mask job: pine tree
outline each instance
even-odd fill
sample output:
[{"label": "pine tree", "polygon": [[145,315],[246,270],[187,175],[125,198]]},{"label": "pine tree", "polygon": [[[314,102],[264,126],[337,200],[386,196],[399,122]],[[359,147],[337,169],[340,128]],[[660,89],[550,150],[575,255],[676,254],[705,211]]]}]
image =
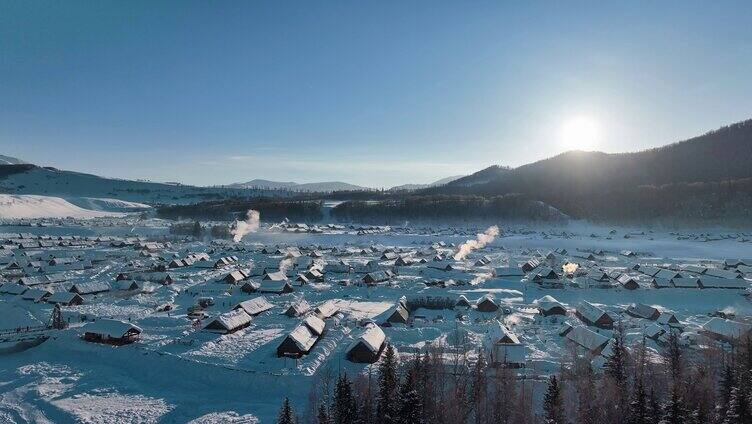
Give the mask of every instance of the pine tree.
[{"label": "pine tree", "polygon": [[294,424],[295,421],[293,417],[293,411],[290,402],[289,398],[286,397],[283,402],[283,404],[278,417],[277,424]]},{"label": "pine tree", "polygon": [[738,387],[732,387],[729,398],[728,407],[722,424],[741,424],[745,423],[740,416],[739,411],[743,403],[738,394]]},{"label": "pine tree", "polygon": [[685,424],[687,419],[687,412],[681,395],[676,387],[671,387],[669,397],[663,408],[663,413],[660,424]]},{"label": "pine tree", "polygon": [[485,423],[487,415],[486,411],[488,402],[487,395],[486,364],[484,356],[481,350],[473,370],[471,396],[471,401],[474,411],[476,424]]},{"label": "pine tree", "polygon": [[550,378],[547,390],[544,397],[545,424],[565,424],[563,402],[561,390],[557,379],[555,375]]},{"label": "pine tree", "polygon": [[319,405],[317,416],[317,424],[331,424],[331,422],[327,413],[327,409],[325,405],[323,403]]},{"label": "pine tree", "polygon": [[421,412],[422,414],[422,408],[420,404],[421,398],[416,389],[416,374],[414,369],[408,370],[408,372],[400,388],[399,395],[399,399],[398,422],[406,424],[420,424],[423,422]]},{"label": "pine tree", "polygon": [[379,374],[379,389],[377,411],[378,416],[382,423],[387,424],[398,424],[397,415],[398,404],[396,398],[397,390],[399,383],[396,371],[396,363],[395,354],[392,346],[388,345],[385,352],[384,359],[380,365]]},{"label": "pine tree", "polygon": [[646,411],[646,422],[650,424],[659,422],[660,416],[660,409],[658,399],[652,387],[649,393],[647,406]]},{"label": "pine tree", "polygon": [[577,391],[578,401],[577,410],[578,422],[581,424],[595,424],[599,421],[597,417],[598,413],[596,405],[596,397],[593,370],[588,359],[579,359],[580,364],[577,366],[579,379],[577,383]]},{"label": "pine tree", "polygon": [[627,374],[627,351],[625,346],[624,333],[621,322],[620,321],[615,332],[612,353],[608,356],[604,366],[604,371],[607,376],[612,379],[616,386],[620,389],[626,390]]},{"label": "pine tree", "polygon": [[635,384],[635,388],[630,406],[629,417],[628,424],[648,424],[648,408],[643,379],[639,377]]},{"label": "pine tree", "polygon": [[606,377],[604,384],[605,388],[609,390],[605,393],[612,393],[616,400],[614,405],[605,404],[611,413],[607,416],[616,422],[613,424],[623,423],[628,416],[628,371],[627,367],[628,353],[625,344],[624,330],[620,321],[614,335],[614,341],[612,345],[612,353],[608,356],[604,365],[604,373]]},{"label": "pine tree", "polygon": [[351,384],[345,372],[339,376],[335,389],[332,409],[331,407],[332,420],[334,424],[353,424],[357,422],[357,402],[353,394]]},{"label": "pine tree", "polygon": [[723,369],[718,388],[718,396],[715,411],[716,421],[720,422],[724,421],[727,414],[732,390],[735,385],[733,370],[730,365],[727,364]]}]

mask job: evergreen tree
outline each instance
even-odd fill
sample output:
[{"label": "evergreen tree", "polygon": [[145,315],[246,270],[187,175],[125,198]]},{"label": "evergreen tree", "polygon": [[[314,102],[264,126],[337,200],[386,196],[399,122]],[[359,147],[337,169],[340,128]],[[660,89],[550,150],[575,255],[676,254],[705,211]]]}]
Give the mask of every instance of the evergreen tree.
[{"label": "evergreen tree", "polygon": [[660,416],[660,409],[658,399],[652,387],[649,393],[647,406],[646,411],[646,423],[651,424],[659,422]]},{"label": "evergreen tree", "polygon": [[357,422],[357,403],[352,391],[351,384],[345,372],[339,376],[335,389],[332,409],[331,407],[332,420],[334,424],[353,424]]},{"label": "evergreen tree", "polygon": [[578,373],[579,380],[577,384],[578,405],[577,410],[578,422],[581,424],[594,424],[598,423],[598,411],[596,407],[596,397],[593,371],[589,359],[579,359],[580,364],[576,366]]},{"label": "evergreen tree", "polygon": [[325,405],[323,403],[319,405],[317,416],[317,424],[331,424],[331,422],[327,413],[327,409]]},{"label": "evergreen tree", "polygon": [[555,374],[550,378],[547,390],[544,397],[545,424],[565,424],[564,410],[561,389]]},{"label": "evergreen tree", "polygon": [[669,397],[663,408],[663,413],[660,424],[685,424],[687,420],[687,412],[681,395],[676,387],[671,387]]},{"label": "evergreen tree", "polygon": [[748,423],[752,422],[752,411],[750,407],[750,399],[752,396],[752,382],[749,380],[752,379],[752,371],[748,371],[743,357],[741,357],[737,368],[737,377],[735,378],[737,390],[736,398],[738,399],[736,407],[736,412],[741,422]]},{"label": "evergreen tree", "polygon": [[628,353],[625,344],[625,339],[623,326],[620,320],[616,329],[612,346],[612,353],[608,356],[604,365],[604,373],[606,377],[606,381],[604,381],[604,388],[609,390],[604,393],[613,395],[616,401],[613,405],[605,403],[604,407],[608,408],[608,416],[615,424],[624,423],[628,417],[628,371],[627,367],[628,357]]},{"label": "evergreen tree", "polygon": [[727,364],[724,366],[718,388],[718,396],[715,411],[716,421],[720,423],[724,421],[728,411],[732,390],[735,385],[733,370],[731,366]]},{"label": "evergreen tree", "polygon": [[420,404],[421,398],[416,389],[416,373],[414,369],[408,370],[408,372],[399,390],[399,399],[398,422],[406,424],[420,424],[423,422],[421,412],[422,414],[422,408]]},{"label": "evergreen tree", "polygon": [[722,424],[741,424],[746,423],[742,419],[739,413],[743,402],[738,395],[738,387],[732,387],[729,398],[728,407]]},{"label": "evergreen tree", "polygon": [[382,423],[387,424],[398,424],[397,416],[398,404],[396,398],[397,390],[399,383],[396,371],[396,363],[395,354],[391,344],[387,346],[383,361],[380,365],[379,374],[379,389],[377,411],[378,416]]},{"label": "evergreen tree", "polygon": [[604,366],[604,372],[614,383],[618,388],[626,391],[627,375],[627,351],[625,345],[624,333],[622,325],[620,321],[615,332],[612,353],[608,356]]},{"label": "evergreen tree", "polygon": [[643,379],[639,377],[635,384],[635,388],[630,406],[628,423],[631,424],[648,424],[648,408]]},{"label": "evergreen tree", "polygon": [[278,417],[277,424],[294,424],[295,421],[293,417],[293,411],[290,403],[289,398],[285,397],[284,401]]},{"label": "evergreen tree", "polygon": [[474,411],[476,424],[481,424],[486,421],[487,413],[487,405],[488,401],[487,396],[486,363],[482,350],[480,351],[473,370],[471,396],[471,401]]}]

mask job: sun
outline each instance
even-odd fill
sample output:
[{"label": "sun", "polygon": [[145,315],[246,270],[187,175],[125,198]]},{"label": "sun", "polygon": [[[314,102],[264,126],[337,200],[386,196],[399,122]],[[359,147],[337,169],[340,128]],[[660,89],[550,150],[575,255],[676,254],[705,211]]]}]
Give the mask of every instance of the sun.
[{"label": "sun", "polygon": [[561,129],[560,139],[563,146],[568,150],[582,150],[587,151],[595,149],[597,147],[599,136],[599,128],[597,123],[593,120],[586,117],[576,117],[565,122]]}]

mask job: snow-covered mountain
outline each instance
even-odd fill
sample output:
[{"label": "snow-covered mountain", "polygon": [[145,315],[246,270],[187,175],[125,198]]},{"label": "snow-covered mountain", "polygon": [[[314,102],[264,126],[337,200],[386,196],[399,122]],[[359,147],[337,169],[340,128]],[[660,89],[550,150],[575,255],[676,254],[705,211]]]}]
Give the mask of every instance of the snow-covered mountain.
[{"label": "snow-covered mountain", "polygon": [[8,156],[0,155],[0,165],[14,165],[25,164],[26,162],[17,158]]},{"label": "snow-covered mountain", "polygon": [[[11,194],[52,196],[81,202],[80,198],[113,199],[121,201],[151,204],[183,204],[234,197],[243,197],[252,194],[263,194],[281,196],[285,193],[259,191],[252,193],[245,189],[225,187],[200,187],[177,184],[107,178],[89,174],[67,171],[27,164],[0,165],[0,192]],[[92,206],[89,201],[85,207]]]},{"label": "snow-covered mountain", "polygon": [[85,209],[74,204],[60,197],[29,195],[16,195],[0,194],[0,218],[9,218],[14,219],[25,218],[29,219],[36,218],[63,218],[67,217],[82,218],[91,218],[107,216],[118,216],[123,214],[116,212]]},{"label": "snow-covered mountain", "polygon": [[289,182],[282,182],[259,179],[255,179],[250,181],[242,183],[235,183],[228,186],[233,188],[250,189],[285,190],[296,192],[329,192],[338,191],[361,190],[372,190],[369,188],[343,182],[336,181],[328,182],[303,183]]}]

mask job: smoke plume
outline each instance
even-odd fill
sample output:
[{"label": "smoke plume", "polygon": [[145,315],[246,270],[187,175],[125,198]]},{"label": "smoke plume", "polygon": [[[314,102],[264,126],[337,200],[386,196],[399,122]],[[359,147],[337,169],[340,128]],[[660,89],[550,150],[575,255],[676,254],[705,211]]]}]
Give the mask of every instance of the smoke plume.
[{"label": "smoke plume", "polygon": [[291,258],[286,258],[279,262],[279,271],[283,273],[286,277],[288,269],[293,266],[293,259]]},{"label": "smoke plume", "polygon": [[578,264],[569,262],[565,263],[562,267],[563,272],[568,275],[572,275],[573,274],[578,270],[579,266]]},{"label": "smoke plume", "polygon": [[476,239],[467,241],[460,246],[457,252],[454,256],[454,260],[462,260],[470,253],[475,250],[480,249],[484,247],[495,239],[495,237],[499,235],[499,230],[497,226],[490,226],[484,233],[476,235]]},{"label": "smoke plume", "polygon": [[248,210],[245,221],[236,220],[233,226],[230,231],[233,236],[233,240],[236,242],[240,242],[243,237],[249,233],[255,232],[259,229],[260,217],[260,213],[255,210]]}]

